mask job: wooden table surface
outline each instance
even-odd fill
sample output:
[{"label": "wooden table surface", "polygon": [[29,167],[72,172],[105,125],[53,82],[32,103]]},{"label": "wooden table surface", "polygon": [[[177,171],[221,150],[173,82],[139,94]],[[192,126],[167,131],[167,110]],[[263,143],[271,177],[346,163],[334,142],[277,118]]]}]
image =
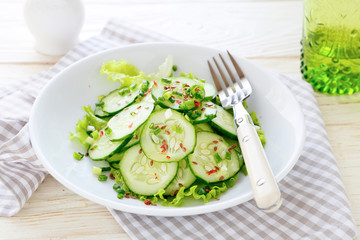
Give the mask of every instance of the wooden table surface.
[{"label": "wooden table surface", "polygon": [[[98,33],[110,17],[117,17],[185,42],[201,44],[212,47],[229,49],[236,54],[243,55],[264,67],[300,78],[299,62],[300,43],[302,27],[302,1],[298,0],[189,0],[84,0],[86,17],[80,37],[80,41]],[[0,239],[129,239],[129,237],[104,207],[80,197],[64,187],[51,176],[47,176],[45,180],[19,213],[10,218],[0,217]],[[341,97],[327,96],[316,94],[317,99],[326,124],[326,127],[351,204],[358,231],[360,228],[360,95]],[[23,0],[1,0],[0,8],[0,86],[23,79],[53,65],[60,58],[42,55],[36,52],[33,47],[34,41],[23,20]]]}]

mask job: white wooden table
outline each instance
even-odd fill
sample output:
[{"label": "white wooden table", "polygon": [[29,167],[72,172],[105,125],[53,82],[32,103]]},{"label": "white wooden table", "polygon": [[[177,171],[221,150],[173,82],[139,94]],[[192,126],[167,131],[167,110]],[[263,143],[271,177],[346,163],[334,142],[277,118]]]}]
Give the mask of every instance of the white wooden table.
[{"label": "white wooden table", "polygon": [[[280,72],[292,75],[300,78],[299,59],[302,24],[302,1],[298,0],[190,0],[138,0],[134,1],[116,0],[84,0],[86,11],[86,20],[79,40],[83,40],[98,33],[110,17],[118,17],[185,42],[195,43],[213,47],[230,49],[233,53],[245,56],[265,67]],[[18,214],[10,218],[0,218],[0,239],[130,239],[127,235],[104,207],[89,201],[71,192],[51,177],[47,176],[44,182]],[[360,95],[347,97],[333,97],[316,94],[333,148],[352,207],[358,230],[360,229]],[[41,55],[33,49],[33,40],[25,25],[23,18],[23,0],[0,0],[0,86],[20,80],[47,68],[54,64],[60,58]]]}]

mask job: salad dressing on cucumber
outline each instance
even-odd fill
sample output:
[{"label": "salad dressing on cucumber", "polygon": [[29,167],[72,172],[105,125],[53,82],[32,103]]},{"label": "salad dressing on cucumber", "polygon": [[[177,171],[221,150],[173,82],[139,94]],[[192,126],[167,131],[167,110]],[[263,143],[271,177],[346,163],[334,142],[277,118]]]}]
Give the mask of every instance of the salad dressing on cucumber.
[{"label": "salad dressing on cucumber", "polygon": [[[198,78],[191,73],[174,76],[176,68],[173,68],[172,58],[168,57],[159,67],[159,72],[147,75],[125,60],[106,62],[102,67],[101,73],[106,74],[111,81],[119,81],[122,87],[99,97],[93,111],[90,106],[84,107],[86,114],[83,119],[76,124],[75,133],[70,133],[70,139],[79,139],[86,149],[87,155],[92,161],[103,162],[110,166],[103,169],[111,169],[110,178],[115,180],[113,187],[118,198],[136,198],[142,201],[147,205],[155,205],[159,203],[165,206],[180,206],[185,203],[184,199],[191,198],[201,200],[206,203],[212,199],[216,199],[229,188],[235,184],[239,171],[244,167],[240,147],[231,139],[236,139],[236,131],[231,113],[221,107],[216,98],[217,93],[215,88],[204,80]],[[99,175],[99,181],[109,181],[100,168],[96,168],[94,174]],[[259,125],[259,135],[264,144],[263,132]],[[252,114],[253,121],[258,123],[256,114]]]}]

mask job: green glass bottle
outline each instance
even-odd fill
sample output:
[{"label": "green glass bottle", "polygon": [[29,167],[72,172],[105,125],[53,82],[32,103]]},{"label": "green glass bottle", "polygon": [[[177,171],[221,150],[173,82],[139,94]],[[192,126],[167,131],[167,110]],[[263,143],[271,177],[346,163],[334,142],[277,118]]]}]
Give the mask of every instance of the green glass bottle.
[{"label": "green glass bottle", "polygon": [[310,83],[316,91],[333,95],[338,95],[353,94],[360,91],[360,0],[304,0],[304,15],[301,60],[301,70],[304,79]]}]

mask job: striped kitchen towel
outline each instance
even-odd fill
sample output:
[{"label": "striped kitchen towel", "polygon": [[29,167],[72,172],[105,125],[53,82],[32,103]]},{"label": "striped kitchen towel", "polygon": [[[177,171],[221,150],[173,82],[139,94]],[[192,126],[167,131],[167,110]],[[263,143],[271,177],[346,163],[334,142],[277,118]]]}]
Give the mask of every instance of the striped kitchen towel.
[{"label": "striped kitchen towel", "polygon": [[[211,213],[192,216],[178,217],[158,217],[138,215],[109,209],[114,217],[129,235],[133,239],[258,239],[354,239],[356,235],[356,229],[339,171],[327,137],[324,124],[311,86],[304,81],[275,73],[271,73],[277,75],[289,88],[301,105],[306,120],[306,141],[302,154],[294,168],[279,184],[284,200],[282,207],[274,213],[265,213],[259,210],[253,200],[231,208]],[[18,212],[44,179],[47,173],[33,151],[29,137],[28,126],[29,115],[34,101],[42,87],[64,68],[84,57],[99,51],[125,44],[144,42],[167,41],[171,39],[119,20],[114,19],[109,21],[99,36],[93,37],[77,45],[56,64],[47,70],[22,81],[0,88],[0,216],[12,216]]]}]

